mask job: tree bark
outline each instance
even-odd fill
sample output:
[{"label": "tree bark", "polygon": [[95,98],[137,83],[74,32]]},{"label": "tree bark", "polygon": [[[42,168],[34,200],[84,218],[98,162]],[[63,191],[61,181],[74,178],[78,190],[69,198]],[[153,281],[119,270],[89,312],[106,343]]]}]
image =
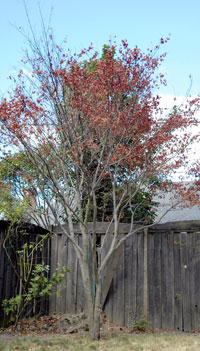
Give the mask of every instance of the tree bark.
[{"label": "tree bark", "polygon": [[[101,296],[102,294],[100,281],[99,276],[95,277],[94,270],[93,272],[90,268],[90,263],[92,266],[92,263],[88,260],[84,260],[84,258],[81,267],[83,283],[85,295],[87,306],[87,311],[89,323],[89,330],[92,340],[99,340],[100,338],[100,326],[101,306]],[[93,275],[93,278],[90,276]]]},{"label": "tree bark", "polygon": [[90,311],[89,316],[89,329],[90,335],[92,340],[99,340],[100,338],[100,325],[101,307],[101,287],[99,283],[100,282],[96,283],[96,289],[95,294],[92,305],[89,306]]}]

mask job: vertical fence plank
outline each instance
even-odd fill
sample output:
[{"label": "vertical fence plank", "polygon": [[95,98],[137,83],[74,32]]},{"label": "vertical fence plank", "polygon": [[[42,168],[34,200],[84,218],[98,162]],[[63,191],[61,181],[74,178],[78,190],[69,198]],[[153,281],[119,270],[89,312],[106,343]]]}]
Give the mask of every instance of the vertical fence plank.
[{"label": "vertical fence plank", "polygon": [[[59,234],[57,240],[58,240],[57,249],[57,268],[61,267],[62,265],[62,242],[63,234]],[[61,295],[62,291],[60,290],[62,289],[61,284],[57,284],[57,288],[56,303],[56,313],[62,312],[61,311],[61,307],[63,299],[64,300]]]},{"label": "vertical fence plank", "polygon": [[196,328],[196,317],[195,308],[196,302],[195,300],[196,284],[195,280],[196,276],[195,271],[196,271],[197,253],[198,252],[196,249],[196,238],[198,237],[193,237],[195,236],[191,234],[190,236],[189,245],[188,250],[189,248],[189,254],[190,268],[189,266],[190,272],[190,284],[191,290],[190,294],[191,306],[191,326],[194,331]]},{"label": "vertical fence plank", "polygon": [[182,293],[183,301],[182,299],[183,319],[183,331],[187,331],[191,330],[191,314],[190,293],[190,265],[188,251],[188,235],[186,232],[182,232],[184,233],[181,233],[181,240],[182,246],[180,251],[181,261],[181,275],[182,289]]},{"label": "vertical fence plank", "polygon": [[154,325],[154,315],[156,311],[155,309],[155,305],[159,301],[155,300],[155,288],[156,290],[155,281],[155,276],[158,270],[160,271],[160,267],[158,267],[155,263],[155,258],[154,253],[155,255],[154,240],[155,234],[153,233],[148,233],[148,321],[152,324],[150,325]]},{"label": "vertical fence plank", "polygon": [[162,309],[161,284],[161,257],[162,253],[161,248],[161,233],[156,233],[158,234],[154,234],[154,266],[149,268],[154,271],[152,272],[153,278],[154,301],[153,306],[154,304],[154,311],[153,326],[156,328],[161,328],[162,324]]},{"label": "vertical fence plank", "polygon": [[190,276],[190,288],[191,310],[191,316],[192,330],[199,330],[200,328],[200,280],[199,276],[200,268],[200,234],[199,232],[195,232],[190,234],[189,248]]},{"label": "vertical fence plank", "polygon": [[[41,255],[41,263],[50,267],[49,261],[50,257],[49,252],[49,239],[45,239],[43,243]],[[49,310],[48,298],[44,297],[43,297],[40,302],[38,308],[38,313],[44,314],[48,314]],[[50,272],[47,275],[49,278]],[[35,236],[36,238],[36,235]]]},{"label": "vertical fence plank", "polygon": [[137,245],[138,243],[137,250],[137,269],[138,267],[137,274],[137,281],[136,286],[137,286],[136,305],[136,320],[143,318],[143,288],[144,268],[144,234],[142,233],[138,233],[137,236],[138,236],[138,240]]},{"label": "vertical fence plank", "polygon": [[125,325],[131,325],[132,323],[131,316],[131,312],[133,313],[131,310],[132,301],[133,297],[132,292],[133,283],[132,278],[132,270],[134,269],[133,264],[133,241],[131,236],[126,242],[125,244],[124,251],[124,288],[125,286],[124,295],[124,321]]},{"label": "vertical fence plank", "polygon": [[196,256],[195,263],[194,276],[195,278],[194,283],[195,281],[194,288],[191,285],[192,291],[194,291],[195,298],[194,299],[194,305],[193,305],[195,310],[194,312],[195,318],[195,322],[194,329],[199,330],[200,330],[200,281],[199,277],[200,273],[200,232],[197,232],[195,236],[195,243],[196,253],[195,258]]},{"label": "vertical fence plank", "polygon": [[162,328],[169,328],[174,329],[174,275],[174,271],[173,248],[173,240],[172,236],[168,233],[163,233],[162,236],[162,264],[161,262],[162,268]]},{"label": "vertical fence plank", "polygon": [[124,300],[124,288],[125,290],[124,281],[124,256],[125,246],[123,245],[120,257],[118,263],[116,271],[114,275],[113,284],[113,320],[117,320],[119,324],[124,325],[124,309],[125,305]]},{"label": "vertical fence plank", "polygon": [[143,282],[143,316],[145,320],[148,320],[148,252],[148,230],[145,228],[143,232],[144,232],[144,266],[143,275],[144,273]]},{"label": "vertical fence plank", "polygon": [[125,249],[125,265],[124,263],[125,268],[124,283],[125,289],[124,294],[125,298],[124,302],[125,308],[125,321],[124,319],[125,325],[132,326],[134,322],[137,318],[137,303],[136,299],[137,291],[137,240],[137,234],[132,235],[134,236],[129,237],[128,241],[126,242]]},{"label": "vertical fence plank", "polygon": [[182,281],[181,272],[181,258],[180,253],[181,249],[180,244],[181,246],[181,234],[175,232],[174,237],[174,307],[174,316],[175,322],[174,320],[175,329],[182,331],[183,326],[182,309],[182,303],[183,299],[182,292],[182,286],[181,279]]},{"label": "vertical fence plank", "polygon": [[161,270],[161,280],[162,278],[161,286],[162,306],[162,328],[167,328],[168,318],[168,313],[167,294],[167,286],[168,266],[168,256],[167,237],[166,233],[161,233],[162,237],[161,241],[162,245],[162,251]]},{"label": "vertical fence plank", "polygon": [[195,238],[196,256],[195,254],[196,258],[195,262],[196,264],[194,271],[195,275],[195,284],[191,285],[191,289],[192,293],[194,290],[195,298],[195,302],[193,299],[193,308],[192,317],[194,314],[195,318],[195,322],[194,329],[196,330],[200,330],[200,278],[199,280],[200,272],[200,232],[194,234]]},{"label": "vertical fence plank", "polygon": [[[67,240],[64,234],[60,235],[58,235],[58,245],[57,250],[58,254],[57,261],[57,266],[64,267],[68,266],[67,265],[67,251],[66,240]],[[67,282],[65,278],[57,287],[56,304],[56,311],[57,313],[62,312],[66,310],[66,284]]]},{"label": "vertical fence plank", "polygon": [[126,241],[124,249],[124,288],[125,286],[124,295],[124,321],[125,325],[131,325],[132,323],[132,317],[131,319],[133,312],[132,308],[133,294],[133,289],[132,291],[133,286],[132,271],[134,270],[133,253],[133,238],[131,237]]},{"label": "vertical fence plank", "polygon": [[[57,266],[57,253],[58,239],[58,235],[54,235],[52,239],[51,246],[51,267],[50,271],[51,277],[53,273],[55,273]],[[56,294],[57,290],[56,287],[53,287],[52,289],[52,293],[49,299],[49,310],[50,314],[54,312],[56,312]]]},{"label": "vertical fence plank", "polygon": [[76,311],[76,296],[77,280],[76,282],[77,276],[77,259],[74,250],[73,246],[70,240],[68,240],[68,252],[67,267],[69,268],[70,272],[67,276],[66,295],[66,309],[68,313],[75,313]]},{"label": "vertical fence plank", "polygon": [[167,299],[168,305],[167,303],[168,309],[168,328],[170,329],[174,329],[174,272],[174,257],[173,250],[174,246],[173,239],[173,232],[169,232],[167,235],[168,241],[167,239],[168,251],[168,268],[167,287],[167,293],[168,291]]},{"label": "vertical fence plank", "polygon": [[[78,260],[77,269],[77,312],[83,312],[86,308],[86,302],[84,290],[83,283],[82,274],[79,262]],[[80,234],[78,237],[78,242],[80,247],[82,247],[82,237]]]},{"label": "vertical fence plank", "polygon": [[[48,278],[50,278],[51,270],[51,239],[49,236],[46,242],[46,257],[45,261],[46,263],[49,267]],[[45,302],[45,314],[49,314],[49,301],[50,297],[48,297]]]},{"label": "vertical fence plank", "polygon": [[137,289],[138,269],[138,234],[134,234],[132,237],[132,260],[129,265],[128,263],[128,268],[130,272],[131,276],[131,280],[132,284],[130,295],[130,309],[131,313],[130,320],[133,324],[136,320],[137,322],[138,317],[137,296]]}]

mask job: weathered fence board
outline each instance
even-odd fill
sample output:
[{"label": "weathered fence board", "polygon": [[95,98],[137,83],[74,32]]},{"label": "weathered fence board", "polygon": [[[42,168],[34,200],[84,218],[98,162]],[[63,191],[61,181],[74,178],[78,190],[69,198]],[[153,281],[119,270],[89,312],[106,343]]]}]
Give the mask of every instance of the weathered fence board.
[{"label": "weathered fence board", "polygon": [[[161,294],[157,295],[157,299],[155,301],[155,295],[157,291],[157,284],[160,288],[161,286],[160,278],[157,282],[158,277],[159,279],[160,277],[160,263],[159,261],[159,265],[155,265],[156,261],[154,253],[156,252],[155,249],[154,244],[155,246],[154,238],[155,236],[149,233],[148,238],[148,294],[148,301],[149,319],[152,324],[155,324],[155,315],[157,311],[157,307],[158,305],[158,311],[159,309],[158,315],[162,315],[159,313],[160,311],[160,295]],[[160,325],[160,318],[158,324]]]},{"label": "weathered fence board", "polygon": [[136,255],[131,255],[131,252],[133,248],[133,240],[136,236],[129,238],[126,243],[124,253],[125,264],[124,279],[124,321],[125,325],[131,325],[133,322],[133,307],[130,306],[134,306],[136,304],[136,300],[134,300],[136,295],[136,290],[135,292],[136,284],[135,285],[136,277]]},{"label": "weathered fence board", "polygon": [[127,259],[127,269],[131,271],[132,277],[132,281],[129,286],[131,291],[130,294],[131,295],[130,304],[126,306],[127,309],[130,315],[129,319],[130,321],[129,325],[132,325],[135,320],[137,320],[137,313],[138,309],[137,302],[137,286],[138,266],[138,235],[134,235],[132,238],[132,247],[130,247],[130,257],[128,261]]},{"label": "weathered fence board", "polygon": [[77,274],[77,258],[76,258],[74,250],[70,241],[68,243],[68,266],[70,270],[70,272],[72,273],[68,274],[69,279],[67,281],[66,295],[67,297],[66,306],[69,313],[75,313],[76,311],[76,307],[77,303],[76,302],[76,298]]},{"label": "weathered fence board", "polygon": [[117,320],[119,324],[124,325],[124,309],[125,305],[124,300],[124,291],[125,287],[124,276],[125,269],[124,254],[124,245],[118,262],[118,264],[117,269],[114,275],[113,282],[113,291],[112,295],[113,303],[113,320]]},{"label": "weathered fence board", "polygon": [[136,315],[135,319],[139,320],[140,319],[143,317],[143,288],[144,268],[144,235],[143,233],[137,235],[138,239],[137,256],[137,271],[136,290]]},{"label": "weathered fence board", "polygon": [[173,269],[173,263],[172,259],[173,255],[170,255],[169,242],[172,240],[166,232],[162,236],[162,249],[161,272],[162,280],[161,285],[162,307],[162,328],[169,328],[173,329],[174,324],[174,320],[173,301],[172,297],[173,291],[172,293],[173,284],[171,284],[170,274],[173,278],[174,274],[172,267]]},{"label": "weathered fence board", "polygon": [[[58,236],[54,236],[51,242],[51,273],[54,273],[56,270],[58,263],[57,259],[58,243]],[[57,299],[56,297],[57,289],[58,288],[54,287],[52,289],[52,294],[49,305],[49,313],[57,312],[56,311]]]},{"label": "weathered fence board", "polygon": [[[76,312],[83,312],[85,310],[86,306],[84,296],[84,290],[83,286],[82,275],[79,263],[79,260],[77,263],[77,308]],[[82,238],[79,234],[78,241],[79,244],[81,248],[82,246]]]},{"label": "weathered fence board", "polygon": [[195,330],[200,328],[200,307],[199,298],[200,284],[199,271],[198,267],[200,258],[200,233],[196,233],[198,234],[192,234],[190,240],[190,261],[191,259],[190,266],[190,280],[191,302],[191,317],[192,329]]},{"label": "weathered fence board", "polygon": [[[58,266],[67,266],[67,262],[66,259],[67,255],[65,243],[65,238],[63,235],[59,235],[58,237],[57,252],[57,262]],[[57,286],[57,292],[58,296],[57,297],[56,312],[61,312],[66,309],[66,295],[62,296],[62,291],[64,282],[63,282]]]},{"label": "weathered fence board", "polygon": [[190,270],[189,249],[189,237],[186,232],[183,233],[181,233],[181,244],[184,245],[180,248],[181,264],[181,272],[182,292],[182,298],[183,318],[183,324],[182,328],[185,332],[191,330],[191,316],[190,295]]},{"label": "weathered fence board", "polygon": [[[174,247],[174,273],[175,271],[174,280],[174,301],[175,305],[174,314],[174,323],[175,329],[180,330],[182,330],[183,326],[182,321],[183,323],[182,316],[182,285],[181,278],[182,280],[181,273],[181,261],[180,244],[175,244]],[[174,234],[174,243],[180,243],[181,241],[181,234]]]}]

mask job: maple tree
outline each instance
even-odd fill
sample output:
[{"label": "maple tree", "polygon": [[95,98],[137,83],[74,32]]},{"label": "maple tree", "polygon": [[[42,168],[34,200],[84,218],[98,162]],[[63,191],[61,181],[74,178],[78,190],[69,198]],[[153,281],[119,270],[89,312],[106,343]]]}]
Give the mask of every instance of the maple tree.
[{"label": "maple tree", "polygon": [[[166,84],[163,74],[159,73],[158,69],[166,54],[159,55],[159,49],[167,40],[162,39],[155,51],[149,50],[145,54],[137,47],[131,49],[126,41],[122,41],[121,45],[111,44],[103,47],[103,55],[99,57],[92,47],[73,54],[55,45],[52,34],[46,34],[40,45],[36,40],[29,41],[31,52],[25,60],[26,70],[21,70],[10,98],[2,100],[0,106],[0,116],[1,136],[4,143],[23,153],[31,166],[24,169],[23,177],[28,183],[25,190],[36,193],[36,205],[33,212],[29,208],[29,214],[37,220],[45,215],[50,220],[45,223],[59,225],[63,217],[67,221],[69,229],[63,227],[64,233],[71,241],[80,264],[88,312],[90,333],[93,339],[98,339],[100,334],[100,319],[102,287],[106,278],[104,274],[118,248],[122,246],[125,240],[139,230],[153,225],[149,220],[149,210],[144,211],[139,227],[136,214],[138,207],[144,204],[150,209],[156,205],[150,202],[151,197],[175,189],[173,206],[181,201],[189,205],[198,202],[197,192],[181,183],[174,183],[169,179],[180,166],[188,166],[188,160],[185,154],[185,150],[195,138],[188,130],[188,126],[196,125],[195,113],[198,107],[198,99],[189,102],[182,111],[175,109],[168,115],[159,106],[160,97],[154,95],[154,91],[162,84]],[[103,242],[97,253],[97,223],[102,211],[103,202],[98,206],[99,193],[104,192],[105,198],[107,184],[109,189],[109,201],[113,205],[109,208],[109,215],[101,218],[109,222]],[[119,226],[126,211],[129,211],[130,230],[123,238],[119,234]],[[111,244],[104,258],[99,260],[112,224],[114,231]],[[74,228],[74,222],[79,223],[82,236],[82,246],[77,243]],[[91,219],[93,224],[92,231],[88,225]],[[149,196],[140,196],[143,192]],[[102,196],[102,201],[108,201]]]}]

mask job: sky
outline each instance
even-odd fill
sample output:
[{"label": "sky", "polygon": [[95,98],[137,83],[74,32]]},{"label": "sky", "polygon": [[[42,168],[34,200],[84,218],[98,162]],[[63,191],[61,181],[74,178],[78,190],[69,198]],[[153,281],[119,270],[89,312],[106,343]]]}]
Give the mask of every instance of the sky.
[{"label": "sky", "polygon": [[[166,77],[168,83],[167,87],[161,89],[160,93],[164,95],[183,96],[187,95],[190,84],[189,76],[193,77],[190,94],[195,95],[200,93],[200,4],[200,0],[169,0],[165,1],[157,0],[103,0],[99,1],[91,0],[25,0],[28,13],[34,30],[38,36],[41,29],[40,7],[44,21],[48,25],[52,7],[51,25],[55,34],[56,41],[60,44],[67,37],[67,44],[72,51],[78,51],[92,42],[96,50],[100,52],[103,45],[116,36],[117,41],[127,39],[130,47],[139,46],[144,52],[148,48],[152,48],[159,43],[161,37],[165,38],[170,35],[170,40],[164,49],[167,53],[166,59],[161,68]],[[0,46],[1,50],[0,61],[0,97],[5,95],[10,86],[10,81],[6,78],[20,68],[20,60],[23,56],[23,50],[28,46],[17,28],[22,27],[28,33],[30,29],[23,0],[0,0],[1,7],[0,16]]]}]

